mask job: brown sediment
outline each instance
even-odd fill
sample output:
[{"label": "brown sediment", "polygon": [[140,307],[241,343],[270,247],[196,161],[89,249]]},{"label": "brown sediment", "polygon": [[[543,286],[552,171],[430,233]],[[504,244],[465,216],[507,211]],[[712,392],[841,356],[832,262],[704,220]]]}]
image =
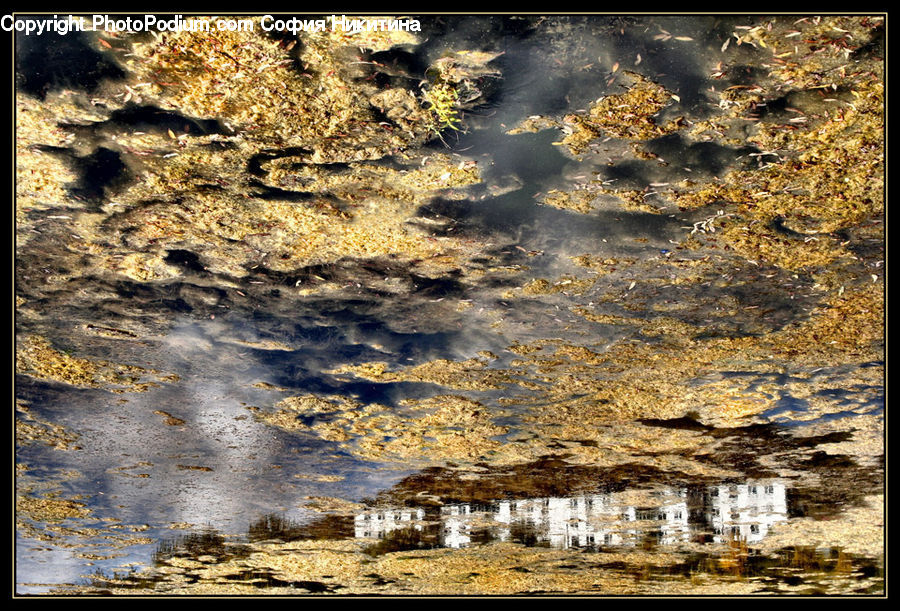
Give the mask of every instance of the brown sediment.
[{"label": "brown sediment", "polygon": [[[488,464],[510,464],[548,454],[565,455],[571,462],[594,461],[601,465],[625,461],[649,447],[666,448],[666,458],[653,458],[652,463],[699,473],[709,469],[680,453],[703,453],[695,434],[687,434],[682,443],[677,436],[658,435],[651,441],[633,427],[627,434],[604,427],[621,426],[636,418],[678,418],[690,413],[706,425],[731,426],[744,424],[775,406],[778,399],[789,392],[802,397],[804,384],[799,379],[787,389],[756,387],[745,378],[709,377],[717,371],[742,371],[757,374],[788,372],[800,377],[815,369],[879,360],[882,353],[883,302],[880,288],[870,284],[862,290],[830,298],[807,319],[760,337],[699,338],[699,328],[674,318],[660,317],[647,319],[598,315],[594,321],[637,327],[644,341],[618,343],[600,352],[564,342],[545,342],[529,346],[510,346],[520,356],[514,379],[505,371],[492,372],[493,379],[536,389],[536,395],[519,403],[528,407],[525,430],[534,433],[517,442],[498,444],[474,430],[465,456],[469,461],[478,456]],[[497,386],[480,379],[487,363],[475,359],[459,362],[434,362],[441,375],[424,375],[431,367],[420,366],[387,373],[384,364],[367,364],[339,370],[377,381],[428,381],[452,388],[487,389]],[[443,446],[424,445],[418,435],[408,437],[406,420],[390,414],[383,425],[400,433],[396,441],[382,444],[363,420],[354,422],[354,433],[361,436],[354,451],[368,457],[384,459],[396,454],[452,460],[455,436],[442,436]],[[882,368],[870,367],[857,374],[843,372],[833,384],[876,383]],[[593,446],[561,440],[592,440]],[[326,428],[342,438],[332,421]],[[484,432],[497,435],[493,428]]]},{"label": "brown sediment", "polygon": [[412,461],[425,464],[434,462],[431,456],[442,456],[445,461],[471,463],[479,461],[480,457],[503,445],[494,438],[503,434],[508,430],[494,424],[493,420],[500,415],[494,411],[489,411],[480,403],[458,396],[442,395],[419,401],[409,401],[405,407],[410,411],[402,417],[391,414],[379,414],[369,418],[357,419],[348,424],[348,449],[361,456],[375,460]]},{"label": "brown sediment", "polygon": [[[341,447],[360,457],[373,460],[425,464],[437,460],[472,464],[485,456],[500,450],[503,444],[495,438],[508,432],[505,427],[498,426],[492,421],[503,414],[489,409],[481,403],[457,395],[441,395],[422,400],[405,400],[401,409],[390,410],[377,404],[364,405],[347,399],[331,402],[311,396],[286,400],[278,405],[299,405],[295,407],[268,412],[252,407],[258,419],[288,431],[305,431],[313,433],[324,440],[339,443]],[[298,414],[318,417],[312,425],[305,425],[297,419]]]},{"label": "brown sediment", "polygon": [[[58,548],[71,550],[100,549],[124,549],[137,545],[148,545],[154,543],[153,539],[146,537],[121,533],[119,531],[126,528],[133,531],[143,530],[141,526],[134,527],[117,525],[105,526],[97,528],[82,525],[70,526],[59,524],[53,519],[35,524],[29,521],[17,520],[17,529],[22,535],[35,540],[49,543]],[[75,519],[84,519],[84,516],[63,516],[59,519],[69,521]]]},{"label": "brown sediment", "polygon": [[199,465],[187,465],[177,464],[176,467],[180,470],[196,471],[207,472],[211,472],[215,470],[211,467]]},{"label": "brown sediment", "polygon": [[95,379],[100,370],[100,366],[96,363],[85,359],[79,359],[53,349],[45,338],[33,337],[28,339],[22,349],[17,352],[16,370],[23,373],[32,372],[34,377],[57,380],[76,385],[87,386],[92,386],[96,384]]},{"label": "brown sediment", "polygon": [[286,397],[275,406],[284,409],[288,409],[300,414],[312,415],[333,412],[348,409],[352,409],[357,406],[352,402],[340,397],[335,397],[336,401],[331,401],[312,395]]},{"label": "brown sediment", "polygon": [[[883,306],[880,289],[874,287],[857,293],[830,299],[806,321],[790,325],[782,330],[760,338],[752,337],[697,340],[697,328],[672,319],[658,318],[651,321],[640,321],[632,318],[600,317],[598,321],[640,325],[644,335],[657,337],[662,341],[655,343],[620,344],[601,354],[590,354],[585,363],[591,365],[605,365],[611,380],[590,379],[596,372],[568,372],[564,382],[558,383],[561,395],[568,384],[576,383],[585,390],[595,389],[593,401],[605,400],[610,407],[599,407],[600,411],[616,412],[615,407],[633,415],[671,410],[669,414],[682,415],[692,409],[699,410],[704,418],[740,418],[765,411],[773,402],[761,393],[741,391],[734,382],[724,381],[701,385],[689,384],[691,380],[709,371],[742,369],[753,371],[799,371],[829,365],[847,364],[879,359],[882,348]],[[531,357],[537,366],[552,366],[546,358]],[[560,376],[547,376],[552,389],[558,387],[551,380]],[[704,406],[709,401],[709,412]]]},{"label": "brown sediment", "polygon": [[180,273],[177,267],[165,263],[163,257],[157,254],[143,253],[133,253],[124,256],[119,264],[119,271],[124,275],[134,280],[145,282],[149,281],[162,280],[177,277]]},{"label": "brown sediment", "polygon": [[647,140],[664,135],[681,127],[674,124],[658,125],[654,117],[672,101],[672,95],[663,87],[636,73],[625,72],[632,83],[624,93],[607,96],[594,103],[586,116],[572,114],[565,117],[562,122],[570,133],[561,141],[574,155],[582,153],[592,141],[605,135],[615,138],[631,140]]},{"label": "brown sediment", "polygon": [[625,266],[635,263],[634,259],[625,258],[603,257],[594,256],[587,253],[570,258],[576,265],[587,268],[599,274],[605,275],[614,271],[620,266]]},{"label": "brown sediment", "polygon": [[39,522],[57,522],[71,518],[86,518],[91,513],[84,503],[58,497],[55,493],[47,493],[40,497],[22,493],[16,495],[16,511],[19,518],[25,518]]},{"label": "brown sediment", "polygon": [[292,477],[300,479],[307,479],[319,482],[335,482],[344,481],[346,477],[339,475],[313,474],[301,473],[297,473]]},{"label": "brown sediment", "polygon": [[584,278],[584,279],[569,275],[565,275],[552,282],[542,278],[538,278],[527,283],[520,288],[523,295],[544,295],[560,293],[580,295],[591,288],[595,282],[595,278]]},{"label": "brown sediment", "polygon": [[511,381],[508,372],[488,368],[489,363],[487,359],[472,358],[461,362],[457,362],[441,359],[402,369],[398,371],[387,371],[387,363],[377,362],[343,366],[330,372],[334,374],[348,374],[378,382],[425,382],[437,384],[460,390],[484,390],[505,388]]},{"label": "brown sediment", "polygon": [[254,417],[258,420],[285,430],[294,431],[304,431],[310,428],[298,420],[296,412],[289,410],[282,409],[274,412],[264,411],[257,407],[253,406],[246,408],[253,413]]},{"label": "brown sediment", "polygon": [[180,426],[185,424],[185,420],[173,416],[169,413],[162,410],[154,410],[154,414],[161,416],[164,418],[163,422],[169,426]]},{"label": "brown sediment", "polygon": [[834,519],[825,521],[806,518],[791,521],[776,525],[766,538],[761,541],[760,547],[766,551],[791,546],[806,546],[815,547],[825,545],[838,548],[848,554],[862,554],[874,557],[881,557],[885,552],[885,517],[884,513],[885,501],[884,496],[867,497],[864,506],[849,508]]},{"label": "brown sediment", "polygon": [[[758,26],[748,33],[735,34],[739,41],[765,46],[778,60],[769,64],[769,78],[751,87],[731,87],[721,93],[724,116],[693,124],[690,132],[703,141],[719,140],[734,125],[755,118],[751,134],[741,141],[724,139],[727,144],[750,145],[758,149],[759,169],[733,170],[714,180],[684,180],[679,186],[656,189],[659,195],[686,210],[718,205],[730,213],[726,229],[714,235],[748,259],[769,263],[786,269],[820,271],[839,258],[851,256],[834,232],[864,225],[884,214],[884,90],[882,61],[870,58],[856,62],[851,70],[847,63],[848,53],[862,45],[880,21],[864,17],[826,17],[815,23],[811,20],[794,25],[775,20],[775,27]],[[600,193],[615,194],[629,207],[656,213],[657,207],[645,202],[646,192],[602,188],[554,194],[554,201],[564,202],[574,197],[587,199]],[[802,107],[785,119],[747,116],[753,112],[763,112],[765,101],[773,102],[781,96]],[[650,110],[665,102],[660,92],[644,82],[634,88],[640,95],[650,95],[655,101]],[[581,129],[582,147],[601,132]],[[635,138],[626,124],[618,138]],[[565,205],[574,211],[589,212],[588,207]],[[649,130],[658,129],[651,121],[640,124]],[[785,233],[771,226],[775,221],[789,231]],[[608,104],[618,105],[616,96],[610,96]],[[814,95],[801,96],[806,90]]]},{"label": "brown sediment", "polygon": [[16,442],[23,445],[39,442],[58,449],[67,450],[77,450],[82,448],[74,443],[78,439],[78,435],[68,432],[62,427],[50,423],[36,422],[26,422],[16,419]]},{"label": "brown sediment", "polygon": [[[264,410],[254,406],[248,408],[258,420],[288,431],[308,431],[312,429],[297,418],[301,416],[319,416],[341,412],[353,413],[361,407],[359,403],[345,397],[333,397],[329,400],[313,395],[287,397],[275,405],[275,410]],[[345,441],[345,435],[332,424],[319,422],[315,429],[321,437],[331,440]],[[370,413],[379,411],[384,408],[369,404],[362,413]]]},{"label": "brown sediment", "polygon": [[[516,384],[537,390],[537,395],[512,403],[531,407],[527,418],[538,439],[512,445],[508,440],[502,447],[484,447],[483,461],[496,464],[532,459],[543,453],[569,454],[571,460],[622,460],[625,454],[603,453],[622,442],[613,442],[612,435],[598,434],[596,428],[637,418],[677,418],[693,412],[704,423],[722,426],[743,423],[772,408],[782,395],[809,396],[816,389],[800,379],[814,369],[880,360],[882,353],[884,311],[881,287],[871,282],[857,290],[828,298],[806,318],[762,336],[701,338],[702,328],[670,316],[640,317],[603,314],[575,308],[586,320],[636,329],[642,341],[618,343],[600,351],[556,341],[511,345],[509,350],[525,358],[518,360],[513,378],[508,371],[486,369],[487,363],[476,359],[458,362],[441,361],[390,372],[382,362],[342,367],[335,373],[349,373],[375,381],[427,381],[453,388],[484,390]],[[746,378],[710,378],[714,372],[731,370],[760,374],[789,372],[798,379],[783,388],[753,386]],[[868,367],[856,373],[841,373],[832,383],[848,385],[864,382],[877,385],[881,367]],[[562,439],[591,439],[596,447],[558,442]],[[380,452],[384,447],[376,443],[366,447]],[[636,441],[633,452],[646,445]],[[690,471],[689,460],[680,467]],[[404,426],[398,419],[392,426]],[[679,454],[673,445],[672,456]]]},{"label": "brown sediment", "polygon": [[[268,252],[265,263],[270,269],[289,270],[350,255],[368,257],[405,253],[409,258],[426,259],[442,252],[440,246],[412,233],[403,225],[429,191],[461,186],[479,181],[476,167],[439,155],[408,171],[361,165],[337,174],[322,164],[378,159],[421,142],[429,135],[429,117],[408,90],[371,91],[345,75],[333,40],[313,36],[303,42],[303,51],[296,61],[275,41],[252,35],[218,35],[207,40],[188,34],[158,43],[136,43],[132,68],[136,80],[171,80],[182,85],[150,87],[161,102],[191,116],[219,118],[241,134],[236,148],[212,150],[203,141],[216,142],[222,137],[188,139],[173,160],[149,160],[157,169],[122,199],[134,201],[154,194],[191,192],[191,199],[175,205],[168,203],[139,208],[125,226],[141,228],[129,240],[129,247],[145,247],[141,242],[152,241],[156,249],[168,242],[204,244],[203,258],[211,269],[244,276],[240,266],[260,263],[254,252]],[[256,154],[282,144],[310,151],[301,155],[283,155],[261,163],[261,184],[313,196],[307,204],[255,199],[244,175],[246,162]],[[387,113],[401,129],[384,129],[371,111],[372,105]],[[224,199],[220,191],[206,194],[199,187],[217,184],[238,187]],[[234,239],[246,244],[244,252],[228,252]],[[292,66],[298,60],[309,70],[299,75]],[[334,198],[351,204],[334,206]],[[387,32],[380,44],[390,44]],[[258,94],[278,90],[279,95]],[[249,65],[266,68],[251,71]]]},{"label": "brown sediment", "polygon": [[[50,105],[24,95],[16,93],[16,195],[15,212],[17,225],[25,221],[29,211],[61,207],[69,201],[66,185],[75,181],[76,175],[65,162],[40,147],[66,147],[75,136],[57,125],[63,116],[79,114],[84,111],[68,103],[68,97],[60,95],[58,99],[59,106],[54,110]],[[23,232],[19,239],[26,240],[32,237]]]},{"label": "brown sediment", "polygon": [[562,209],[569,210],[586,214],[593,210],[592,202],[596,199],[597,195],[589,191],[582,191],[566,192],[558,190],[551,190],[542,198],[541,203]]},{"label": "brown sediment", "polygon": [[105,388],[113,392],[144,392],[158,383],[140,381],[150,376],[161,382],[177,381],[177,377],[165,376],[159,372],[132,365],[112,363],[108,361],[84,359],[72,356],[54,349],[48,340],[40,336],[30,336],[22,341],[16,355],[16,372],[40,379],[62,382],[76,386]]},{"label": "brown sediment", "polygon": [[28,406],[17,400],[16,405],[15,438],[16,444],[26,445],[36,443],[42,443],[59,450],[78,450],[82,448],[76,443],[79,438],[78,434],[67,431],[63,426],[43,420],[32,414]]},{"label": "brown sediment", "polygon": [[[886,442],[883,427],[883,420],[881,416],[850,412],[848,415],[846,406],[833,401],[823,400],[820,396],[808,400],[811,409],[801,414],[790,414],[797,423],[797,433],[807,435],[825,435],[835,432],[843,432],[848,428],[848,424],[852,421],[852,432],[848,439],[819,445],[817,449],[828,454],[851,456],[861,465],[879,467],[884,458]],[[844,415],[844,418],[836,418],[832,420],[817,421],[823,416]]]},{"label": "brown sediment", "polygon": [[[421,203],[436,195],[481,181],[476,163],[439,153],[423,159],[404,153],[433,136],[433,118],[413,89],[379,89],[348,68],[343,46],[352,40],[342,34],[310,35],[292,46],[256,33],[217,33],[205,37],[186,31],[159,39],[138,40],[119,36],[115,45],[130,52],[118,58],[126,74],[124,83],[104,89],[88,103],[72,92],[48,97],[42,104],[19,95],[17,172],[21,175],[17,207],[30,210],[72,201],[69,191],[78,178],[71,172],[54,172],[52,186],[42,177],[58,163],[71,167],[75,153],[68,148],[87,132],[121,158],[127,173],[139,179],[122,181],[104,194],[116,196],[100,204],[75,201],[65,215],[54,215],[71,227],[63,248],[52,252],[62,272],[47,279],[58,284],[73,278],[111,272],[145,284],[182,279],[183,270],[165,260],[169,251],[182,248],[198,256],[206,270],[239,278],[258,267],[278,271],[291,271],[348,257],[367,258],[390,257],[405,261],[430,275],[460,268],[459,256],[471,251],[450,238],[431,239],[408,223]],[[118,111],[129,109],[128,100],[184,117],[185,130],[130,130],[110,124]],[[492,59],[475,52],[458,56],[455,73],[446,57],[440,66],[458,85],[495,71],[477,66]],[[408,32],[370,32],[352,39],[353,47],[383,49],[417,42]],[[31,239],[35,221],[20,214],[19,233]],[[386,157],[408,162],[404,169],[369,163]],[[336,171],[331,164],[351,163],[347,171]],[[35,193],[44,193],[47,203],[33,201]],[[297,288],[298,297],[310,292],[306,286]],[[46,163],[44,149],[56,151]]]},{"label": "brown sediment", "polygon": [[251,385],[252,387],[264,390],[275,391],[287,391],[287,388],[277,386],[267,382],[260,381],[255,383]]},{"label": "brown sediment", "polygon": [[[850,553],[843,556],[843,563],[825,572],[826,556],[792,548],[774,550],[772,558],[756,559],[755,564],[772,570],[765,581],[750,572],[746,546],[722,544],[716,553],[693,558],[695,565],[688,567],[688,555],[658,549],[606,550],[601,557],[576,551],[528,547],[514,543],[496,543],[464,549],[414,549],[369,555],[366,541],[305,541],[282,542],[262,541],[246,546],[241,554],[224,559],[211,555],[195,560],[177,556],[161,558],[156,567],[131,576],[96,577],[82,592],[102,591],[115,594],[252,594],[264,585],[268,594],[295,594],[299,591],[343,594],[467,595],[500,594],[648,594],[669,595],[726,594],[737,595],[764,592],[774,584],[778,591],[791,592],[790,579],[779,578],[779,556],[786,556],[795,582],[801,577],[818,587],[820,593],[838,593],[849,587],[878,589],[879,577],[850,576],[846,573],[859,563]],[[675,579],[683,574],[690,574],[690,579]]]},{"label": "brown sediment", "polygon": [[[164,108],[176,108],[192,116],[222,119],[233,131],[240,131],[246,139],[271,147],[292,143],[317,143],[317,161],[347,161],[346,152],[367,154],[364,147],[348,147],[343,137],[334,138],[349,131],[355,142],[364,142],[378,132],[385,132],[370,113],[369,96],[353,84],[336,52],[342,45],[336,37],[311,35],[302,39],[299,54],[291,54],[277,40],[267,38],[256,28],[253,33],[216,33],[207,37],[186,32],[132,45],[133,57],[125,62],[137,81],[150,83],[141,91],[145,99],[157,99]],[[381,32],[366,39],[353,39],[353,46],[374,45],[381,49],[416,42],[408,34]],[[404,130],[397,130],[388,140],[393,148],[405,147],[416,138]],[[298,64],[305,69],[301,72],[294,67]]]},{"label": "brown sediment", "polygon": [[527,118],[505,133],[509,135],[517,135],[523,133],[534,133],[551,128],[558,127],[558,122],[553,118],[545,116],[536,115]]},{"label": "brown sediment", "polygon": [[302,508],[321,513],[347,513],[352,514],[361,510],[364,506],[359,503],[352,502],[342,499],[333,497],[313,496],[307,496],[302,504]]},{"label": "brown sediment", "polygon": [[[215,192],[197,192],[185,201],[143,205],[108,222],[107,228],[128,235],[125,246],[130,249],[151,248],[155,251],[187,247],[196,249],[207,268],[214,272],[240,277],[247,275],[247,268],[261,264],[275,271],[289,271],[316,264],[336,261],[346,256],[369,258],[391,255],[426,261],[441,255],[452,254],[452,245],[445,240],[430,240],[404,224],[415,212],[418,204],[397,197],[398,191],[384,193],[387,183],[374,176],[357,182],[364,186],[352,208],[340,210],[331,204],[329,198],[347,194],[318,191],[314,184],[307,188],[327,196],[317,202],[314,198],[309,204],[284,201],[246,198],[237,193],[235,198]],[[436,180],[446,175],[438,189],[464,184],[455,175],[457,165],[436,164],[428,168],[437,174]],[[197,167],[196,160],[186,160],[190,167]],[[165,276],[158,275],[139,279],[157,279]],[[163,183],[173,184],[170,178],[163,177]],[[150,272],[134,272],[133,276]],[[234,249],[235,241],[242,245]]]}]

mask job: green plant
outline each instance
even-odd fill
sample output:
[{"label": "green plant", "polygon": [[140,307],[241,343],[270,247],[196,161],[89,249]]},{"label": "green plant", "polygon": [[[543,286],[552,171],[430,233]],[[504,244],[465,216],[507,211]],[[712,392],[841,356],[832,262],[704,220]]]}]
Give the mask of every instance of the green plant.
[{"label": "green plant", "polygon": [[434,115],[434,131],[439,132],[447,128],[458,131],[461,123],[458,104],[459,96],[456,88],[445,82],[435,82],[424,94],[425,102],[429,104],[428,110]]}]

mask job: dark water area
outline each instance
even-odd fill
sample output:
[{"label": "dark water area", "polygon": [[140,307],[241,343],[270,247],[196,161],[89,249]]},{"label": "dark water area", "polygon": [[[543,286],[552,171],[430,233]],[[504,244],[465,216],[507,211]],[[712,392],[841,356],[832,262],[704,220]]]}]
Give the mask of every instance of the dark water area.
[{"label": "dark water area", "polygon": [[[636,593],[720,593],[878,594],[884,591],[883,525],[885,384],[883,352],[819,327],[796,339],[848,294],[883,280],[884,244],[869,229],[883,220],[875,213],[851,227],[809,232],[784,215],[761,221],[725,197],[703,206],[680,205],[671,195],[675,185],[728,186],[732,176],[762,172],[790,155],[761,148],[756,122],[806,127],[792,118],[818,100],[772,86],[770,48],[734,42],[762,21],[758,16],[426,17],[418,43],[377,50],[268,35],[243,47],[277,42],[292,78],[321,79],[308,96],[326,96],[332,72],[358,97],[385,90],[416,96],[451,81],[463,129],[447,128],[406,149],[366,139],[357,157],[327,143],[253,134],[292,119],[267,117],[250,130],[237,121],[248,103],[199,114],[193,101],[143,83],[149,36],[15,36],[20,186],[36,173],[28,155],[42,155],[56,180],[16,194],[16,593],[181,593],[218,583],[238,592],[320,594],[449,592],[446,585],[377,573],[342,576],[338,565],[312,569],[250,563],[251,554],[347,553],[363,565],[415,551],[424,566],[443,566],[462,552],[503,564],[505,553],[552,555],[563,575],[597,571],[603,583],[648,583]],[[631,95],[643,78],[665,91],[649,137],[615,137],[599,127],[580,153],[567,140],[602,101]],[[739,221],[792,244],[840,244],[856,256],[801,266],[760,251],[750,254],[730,223]],[[779,90],[720,137],[703,140],[688,129],[729,111],[724,93],[758,85]],[[510,569],[536,580],[520,593],[569,592],[537,561]],[[414,132],[395,108],[366,107],[384,133]],[[390,208],[392,189],[414,193],[398,212]],[[186,170],[170,168],[189,153],[208,160]],[[433,165],[439,169],[410,188],[403,181]],[[467,184],[454,174],[474,167],[480,179]],[[488,584],[458,593],[511,593]],[[327,233],[313,257],[296,254]],[[213,59],[244,65],[221,47]],[[176,73],[185,83],[214,69]],[[854,97],[835,85],[834,105]],[[319,224],[305,236],[307,217]]]}]

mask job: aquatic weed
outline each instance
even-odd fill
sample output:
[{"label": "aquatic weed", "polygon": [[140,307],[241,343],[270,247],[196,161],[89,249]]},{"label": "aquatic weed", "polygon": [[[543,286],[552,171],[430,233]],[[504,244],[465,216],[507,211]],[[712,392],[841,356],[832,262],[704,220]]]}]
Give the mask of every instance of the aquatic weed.
[{"label": "aquatic weed", "polygon": [[459,94],[455,87],[447,83],[437,82],[424,92],[425,102],[429,105],[428,110],[433,114],[434,120],[432,129],[438,133],[448,128],[458,132],[461,119],[459,115]]}]

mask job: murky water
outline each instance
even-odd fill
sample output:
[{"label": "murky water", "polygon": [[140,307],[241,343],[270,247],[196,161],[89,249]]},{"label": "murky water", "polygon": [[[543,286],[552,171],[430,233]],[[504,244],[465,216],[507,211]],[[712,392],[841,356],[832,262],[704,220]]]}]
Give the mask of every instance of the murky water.
[{"label": "murky water", "polygon": [[[17,38],[17,472],[16,592],[21,593],[303,593],[884,594],[884,201],[858,202],[855,180],[883,182],[883,142],[864,140],[884,114],[851,103],[883,85],[883,22],[876,18],[707,17],[428,17],[417,40],[242,35],[214,40],[83,33]],[[815,188],[803,182],[815,129],[823,141],[859,137],[857,165],[821,209],[780,200]],[[428,94],[451,86],[461,130],[431,125]],[[796,185],[779,186],[771,174],[795,163]],[[288,84],[265,80],[269,69],[283,70]],[[773,65],[807,68],[784,76]],[[306,110],[326,98],[329,110]]]}]

